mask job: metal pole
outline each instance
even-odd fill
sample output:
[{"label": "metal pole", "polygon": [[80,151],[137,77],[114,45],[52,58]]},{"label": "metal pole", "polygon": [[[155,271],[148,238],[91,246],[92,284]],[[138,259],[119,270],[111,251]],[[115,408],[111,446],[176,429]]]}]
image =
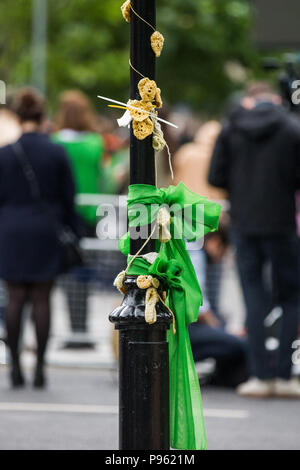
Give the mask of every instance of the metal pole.
[{"label": "metal pole", "polygon": [[[151,326],[145,322],[145,291],[138,289],[135,276],[127,276],[125,283],[126,287],[126,293],[122,305],[113,311],[109,318],[119,331],[119,444],[121,450],[169,450],[169,369],[168,346],[166,339],[166,334],[171,322],[171,315],[161,303],[156,304],[157,322]],[[145,76],[151,79],[155,79],[155,56],[151,48],[150,39],[153,30],[136,16],[131,14],[131,62],[135,69]],[[131,130],[130,149],[130,162],[131,166],[130,179],[131,184],[143,183],[155,185],[155,174],[154,155],[151,136],[142,141],[137,140]],[[132,0],[132,6],[137,13],[155,27],[156,0]],[[131,69],[131,99],[140,99],[137,86],[141,76]],[[131,240],[131,253],[135,254],[146,240]],[[154,242],[150,240],[143,253],[154,251]]]},{"label": "metal pole", "polygon": [[44,94],[46,93],[46,60],[47,38],[47,0],[33,0],[32,7],[32,51],[31,74],[31,82],[34,87]]}]

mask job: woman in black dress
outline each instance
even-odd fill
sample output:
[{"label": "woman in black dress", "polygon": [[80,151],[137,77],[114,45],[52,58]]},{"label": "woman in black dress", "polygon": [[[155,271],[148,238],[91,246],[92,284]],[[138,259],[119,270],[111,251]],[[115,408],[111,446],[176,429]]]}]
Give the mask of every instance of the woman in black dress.
[{"label": "woman in black dress", "polygon": [[48,137],[40,131],[45,115],[44,99],[31,89],[24,89],[19,92],[14,101],[13,106],[22,126],[22,135],[16,145],[23,152],[33,172],[40,191],[40,197],[35,197],[27,174],[18,157],[14,146],[9,145],[0,149],[0,278],[5,280],[8,293],[8,304],[6,312],[7,341],[11,356],[11,381],[13,386],[22,386],[24,381],[19,358],[19,342],[22,312],[26,302],[31,301],[36,329],[37,343],[37,360],[33,386],[40,387],[45,385],[44,368],[44,357],[49,334],[50,318],[50,295],[55,278],[63,269],[63,249],[58,240],[57,229],[58,225],[66,225],[72,228],[74,232],[78,233],[78,220],[74,210],[74,184],[71,170],[63,148],[51,142]]}]

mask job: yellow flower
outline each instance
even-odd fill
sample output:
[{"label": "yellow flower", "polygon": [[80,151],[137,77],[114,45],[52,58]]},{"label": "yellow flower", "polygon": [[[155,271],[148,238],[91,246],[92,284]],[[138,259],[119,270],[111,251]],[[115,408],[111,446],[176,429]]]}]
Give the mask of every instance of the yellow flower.
[{"label": "yellow flower", "polygon": [[135,110],[131,108],[128,108],[131,116],[133,120],[141,122],[149,117],[149,113],[151,110],[153,106],[151,102],[146,103],[142,101],[134,100],[129,100],[127,104],[133,107],[138,108],[140,108]]},{"label": "yellow flower", "polygon": [[152,49],[157,57],[160,57],[164,44],[164,37],[160,32],[156,31],[152,34],[151,39],[151,45]]},{"label": "yellow flower", "polygon": [[134,120],[133,123],[133,130],[135,137],[139,140],[143,140],[154,132],[153,131],[154,126],[152,120],[149,118],[146,119],[140,122]]},{"label": "yellow flower", "polygon": [[139,92],[143,102],[152,102],[154,99],[156,95],[157,90],[157,86],[155,81],[148,78],[144,78],[139,81],[138,86]]},{"label": "yellow flower", "polygon": [[131,18],[131,2],[130,0],[126,0],[121,7],[122,14],[125,20],[129,23]]}]

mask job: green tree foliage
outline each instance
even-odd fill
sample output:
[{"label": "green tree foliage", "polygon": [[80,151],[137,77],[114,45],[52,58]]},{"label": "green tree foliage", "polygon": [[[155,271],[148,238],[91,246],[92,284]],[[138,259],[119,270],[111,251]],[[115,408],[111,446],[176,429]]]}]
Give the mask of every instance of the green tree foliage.
[{"label": "green tree foliage", "polygon": [[[158,62],[158,81],[164,92],[164,96],[171,103],[186,102],[196,108],[214,112],[220,108],[228,96],[237,86],[225,72],[225,64],[233,60],[249,68],[255,64],[256,56],[250,39],[251,25],[251,13],[248,0],[157,0],[157,27],[165,35],[166,43],[162,56]],[[47,86],[50,102],[54,106],[61,91],[67,88],[79,88],[95,98],[98,93],[124,100],[128,96],[129,76],[128,58],[129,54],[129,25],[121,18],[120,7],[123,0],[48,0],[49,20],[47,63]],[[0,0],[0,78],[6,81],[9,86],[14,87],[30,82],[31,24],[32,0]]]}]

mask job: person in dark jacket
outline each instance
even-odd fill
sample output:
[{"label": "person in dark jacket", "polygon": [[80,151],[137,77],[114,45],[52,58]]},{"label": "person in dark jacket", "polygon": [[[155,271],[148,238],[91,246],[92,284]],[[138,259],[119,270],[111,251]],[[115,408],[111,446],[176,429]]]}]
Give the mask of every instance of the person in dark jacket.
[{"label": "person in dark jacket", "polygon": [[57,227],[64,224],[69,226],[76,232],[78,228],[73,202],[75,192],[72,174],[64,148],[51,142],[48,137],[40,132],[45,113],[44,99],[31,89],[22,89],[15,98],[13,108],[20,121],[23,133],[17,143],[24,153],[29,164],[32,168],[41,193],[40,199],[34,197],[30,183],[12,145],[6,146],[0,149],[0,278],[6,281],[8,296],[8,305],[6,311],[7,342],[11,353],[11,381],[13,386],[23,386],[24,380],[19,358],[19,340],[22,311],[26,302],[31,300],[36,328],[37,342],[37,361],[33,386],[41,387],[45,384],[44,367],[44,357],[49,333],[50,317],[50,307],[49,302],[53,282],[63,268],[63,249],[58,240]]},{"label": "person in dark jacket", "polygon": [[[240,107],[234,111],[222,131],[215,146],[208,178],[210,184],[228,190],[231,209],[231,222],[239,272],[247,310],[247,322],[253,378],[238,388],[238,394],[250,396],[295,396],[300,398],[300,384],[291,378],[293,343],[297,337],[299,304],[298,248],[295,221],[295,190],[300,187],[300,126],[282,107],[280,98],[266,83],[258,83],[251,86]],[[276,367],[269,367],[265,345],[264,318],[270,307],[269,298],[266,291],[264,269],[267,262],[271,266],[272,276],[271,282],[273,293],[272,299],[275,304],[282,307],[283,311],[279,349]]]}]

